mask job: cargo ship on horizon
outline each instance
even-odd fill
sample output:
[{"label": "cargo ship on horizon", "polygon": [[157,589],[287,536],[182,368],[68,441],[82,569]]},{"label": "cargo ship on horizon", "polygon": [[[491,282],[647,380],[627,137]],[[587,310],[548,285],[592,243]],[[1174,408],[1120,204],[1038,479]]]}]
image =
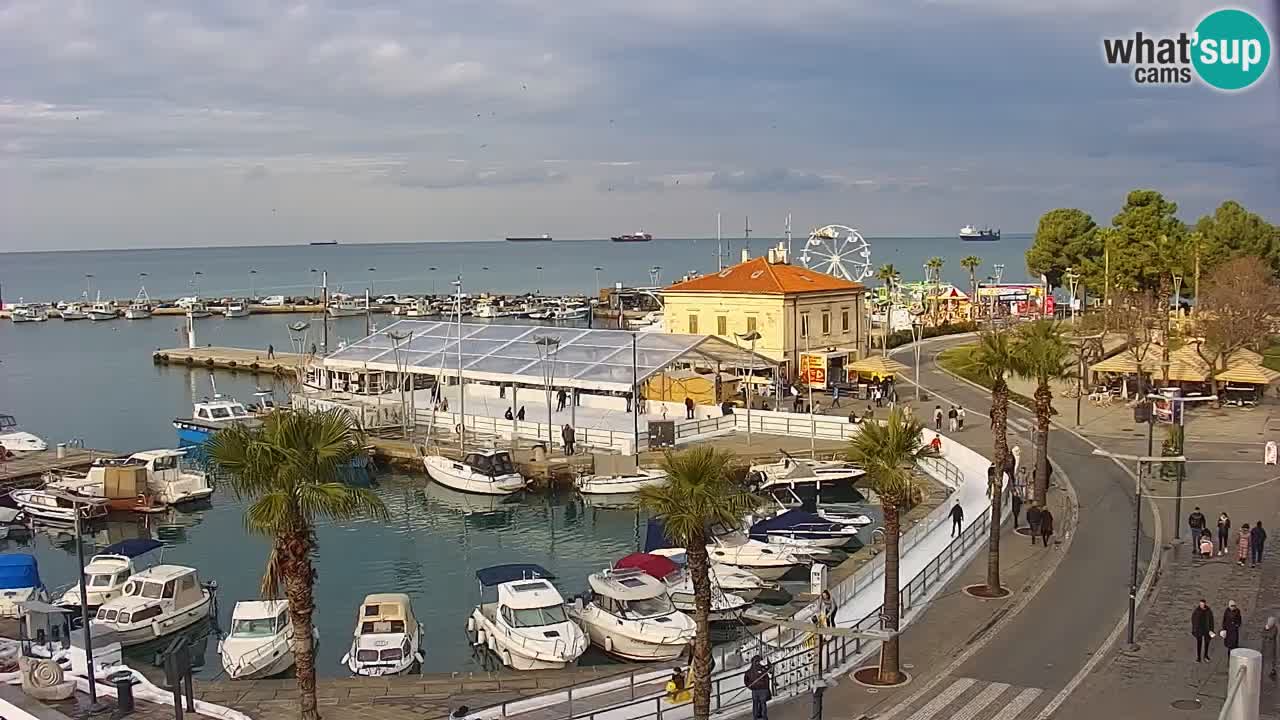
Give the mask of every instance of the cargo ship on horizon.
[{"label": "cargo ship on horizon", "polygon": [[539,236],[530,236],[508,237],[507,236],[506,241],[511,242],[548,242],[553,241],[553,237],[548,234],[543,234]]},{"label": "cargo ship on horizon", "polygon": [[652,240],[653,236],[649,233],[641,231],[633,234],[627,234],[611,237],[612,242],[647,242]]}]

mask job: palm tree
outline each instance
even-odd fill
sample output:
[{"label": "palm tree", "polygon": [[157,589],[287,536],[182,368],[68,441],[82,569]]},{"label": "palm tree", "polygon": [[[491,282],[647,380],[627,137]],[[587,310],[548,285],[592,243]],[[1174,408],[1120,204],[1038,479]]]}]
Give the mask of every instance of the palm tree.
[{"label": "palm tree", "polygon": [[971,255],[965,257],[960,261],[960,265],[969,271],[970,287],[970,307],[976,319],[978,298],[976,272],[982,263],[982,259],[977,256]]},{"label": "palm tree", "polygon": [[250,501],[243,518],[247,531],[270,538],[272,546],[260,590],[264,598],[277,599],[282,584],[291,617],[301,720],[318,720],[312,614],[314,582],[313,557],[318,547],[314,529],[317,520],[345,520],[361,516],[388,517],[382,501],[369,490],[350,486],[340,481],[340,468],[364,451],[360,434],[347,414],[339,410],[317,411],[296,410],[271,413],[260,426],[234,425],[215,433],[207,445],[211,464],[226,475],[238,498]]},{"label": "palm tree", "polygon": [[877,272],[876,277],[885,285],[885,320],[882,326],[882,351],[887,355],[887,344],[892,322],[894,288],[901,278],[901,274],[892,263],[881,266]]},{"label": "palm tree", "polygon": [[905,416],[899,406],[891,410],[885,423],[864,422],[848,449],[849,460],[862,466],[870,480],[869,485],[878,495],[884,519],[885,554],[883,614],[885,629],[895,633],[882,644],[878,681],[885,684],[896,684],[901,681],[899,638],[896,633],[899,627],[900,611],[899,546],[901,513],[921,501],[923,493],[913,474],[914,461],[924,448],[922,440],[922,425],[916,418]]},{"label": "palm tree", "polygon": [[1015,371],[1022,378],[1035,381],[1037,386],[1033,396],[1036,419],[1034,485],[1034,502],[1042,507],[1046,500],[1048,484],[1048,438],[1052,411],[1052,383],[1056,381],[1068,381],[1075,378],[1076,372],[1072,349],[1060,324],[1050,319],[1042,319],[1021,327],[1014,344],[1014,353],[1018,361]]},{"label": "palm tree", "polygon": [[992,399],[990,415],[994,443],[993,450],[994,460],[990,473],[988,494],[991,499],[991,519],[988,542],[988,560],[986,592],[996,598],[1003,594],[1000,576],[1000,542],[1003,481],[1010,456],[1007,435],[1008,402],[1009,398],[1008,378],[1017,372],[1019,365],[1015,344],[1007,330],[989,330],[981,333],[978,344],[971,356],[971,365],[989,385]]},{"label": "palm tree", "polygon": [[935,256],[928,259],[926,266],[931,273],[934,287],[932,294],[933,302],[932,317],[933,323],[936,327],[938,321],[939,300],[938,295],[940,288],[940,277],[941,271],[944,265],[944,261],[941,257]]},{"label": "palm tree", "polygon": [[708,527],[719,525],[737,527],[744,515],[759,506],[760,499],[744,490],[733,481],[729,471],[735,455],[707,446],[701,446],[679,453],[667,453],[662,464],[668,476],[666,484],[643,488],[638,496],[641,506],[662,520],[667,537],[685,548],[689,573],[694,589],[696,634],[692,658],[694,719],[705,720],[710,714],[711,638],[709,620],[712,590],[709,572]]}]

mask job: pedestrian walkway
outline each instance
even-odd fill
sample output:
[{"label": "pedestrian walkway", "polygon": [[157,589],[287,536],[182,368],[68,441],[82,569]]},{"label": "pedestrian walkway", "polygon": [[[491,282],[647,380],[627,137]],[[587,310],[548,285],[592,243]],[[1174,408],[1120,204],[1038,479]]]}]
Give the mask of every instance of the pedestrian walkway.
[{"label": "pedestrian walkway", "polygon": [[941,692],[914,705],[879,716],[877,720],[1028,720],[1034,716],[1035,710],[1031,708],[1045,692],[1039,688],[1025,688],[1005,683],[984,681],[972,678],[957,678]]}]

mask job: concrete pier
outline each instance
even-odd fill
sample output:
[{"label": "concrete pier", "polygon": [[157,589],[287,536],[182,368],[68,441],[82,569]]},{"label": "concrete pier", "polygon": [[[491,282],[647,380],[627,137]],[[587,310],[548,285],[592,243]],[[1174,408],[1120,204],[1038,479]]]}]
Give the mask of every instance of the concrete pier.
[{"label": "concrete pier", "polygon": [[119,457],[118,453],[102,450],[68,447],[62,458],[58,457],[56,447],[40,452],[22,453],[0,463],[0,488],[8,490],[26,487],[35,487],[43,484],[41,477],[44,473],[57,470],[80,470],[88,467],[97,459],[105,457]]},{"label": "concrete pier", "polygon": [[305,360],[303,355],[276,351],[270,359],[266,348],[254,349],[208,346],[206,347],[161,349],[153,353],[152,359],[155,364],[166,365],[183,365],[189,367],[213,368],[262,374],[289,375],[294,373],[303,366]]}]

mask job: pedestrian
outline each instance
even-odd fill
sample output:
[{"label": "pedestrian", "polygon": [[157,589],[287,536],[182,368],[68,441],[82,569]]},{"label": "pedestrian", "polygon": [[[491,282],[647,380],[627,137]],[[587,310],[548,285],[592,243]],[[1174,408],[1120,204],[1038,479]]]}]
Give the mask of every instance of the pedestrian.
[{"label": "pedestrian", "polygon": [[1225,555],[1230,534],[1231,525],[1231,521],[1227,513],[1223,511],[1220,515],[1217,521],[1217,542],[1219,555]]},{"label": "pedestrian", "polygon": [[1187,519],[1187,523],[1190,530],[1189,537],[1196,541],[1200,537],[1200,531],[1204,529],[1206,525],[1206,519],[1198,505],[1189,515]]},{"label": "pedestrian", "polygon": [[525,406],[521,405],[516,415],[517,422],[518,421],[524,422],[526,413]]},{"label": "pedestrian", "polygon": [[1042,521],[1043,511],[1033,502],[1027,511],[1026,516],[1031,539],[1031,544],[1035,546],[1037,537],[1040,535],[1040,525]]},{"label": "pedestrian", "polygon": [[1046,507],[1041,511],[1040,526],[1040,532],[1043,544],[1047,549],[1051,538],[1054,533],[1054,518],[1050,509]]},{"label": "pedestrian", "polygon": [[557,400],[556,411],[558,412],[563,411],[566,405],[567,396],[565,389],[560,389],[557,393]]},{"label": "pedestrian", "polygon": [[468,706],[464,705],[461,705],[451,713],[450,718],[453,720],[465,720],[469,714],[470,710]]},{"label": "pedestrian", "polygon": [[793,413],[800,413],[803,407],[803,400],[799,395],[795,395],[793,402]]},{"label": "pedestrian", "polygon": [[514,416],[510,407],[505,410],[504,417],[506,420],[510,421],[514,420]]},{"label": "pedestrian", "polygon": [[575,430],[567,423],[562,426],[562,438],[566,455],[573,455],[575,452]]},{"label": "pedestrian", "polygon": [[839,407],[840,393],[840,387],[837,385],[833,385],[832,390],[832,408]]},{"label": "pedestrian", "polygon": [[267,355],[268,359],[274,359],[274,348],[273,344],[269,344],[267,350]]},{"label": "pedestrian", "polygon": [[1265,530],[1263,528],[1261,521],[1257,521],[1250,532],[1250,558],[1251,566],[1255,567],[1262,562],[1262,557],[1265,541],[1267,537]]},{"label": "pedestrian", "polygon": [[851,424],[856,424],[859,422],[859,418],[856,412],[856,409],[851,409],[848,416],[848,422]]},{"label": "pedestrian", "polygon": [[506,398],[506,384],[500,384],[499,386],[500,392],[499,396],[501,400]]},{"label": "pedestrian", "polygon": [[875,404],[877,408],[883,407],[883,392],[881,388],[877,386],[873,391],[873,397]]},{"label": "pedestrian", "polygon": [[722,417],[723,416],[734,414],[733,404],[727,399],[721,404]]},{"label": "pedestrian", "polygon": [[695,404],[692,397],[686,396],[684,403],[686,414],[686,419],[694,419],[695,415]]},{"label": "pedestrian", "polygon": [[837,609],[829,590],[823,590],[820,596],[819,603],[819,624],[824,627],[832,627],[835,623],[836,611]]},{"label": "pedestrian", "polygon": [[441,412],[449,412],[449,407],[448,398],[442,396],[439,401],[439,407]]},{"label": "pedestrian", "polygon": [[944,414],[940,405],[936,405],[933,415],[935,430],[941,433]]},{"label": "pedestrian", "polygon": [[953,405],[949,407],[947,412],[948,424],[948,431],[954,434],[957,430],[958,415],[956,407]]},{"label": "pedestrian", "polygon": [[812,407],[810,409],[810,414],[821,414],[822,406],[819,400],[814,400]]},{"label": "pedestrian", "polygon": [[318,350],[316,344],[312,342],[311,347],[311,353],[312,355],[316,355]]},{"label": "pedestrian", "polygon": [[1236,538],[1237,562],[1239,566],[1243,567],[1250,553],[1251,539],[1250,524],[1244,523]]},{"label": "pedestrian", "polygon": [[1193,610],[1191,617],[1191,633],[1196,639],[1196,663],[1210,660],[1211,639],[1215,636],[1213,613],[1206,600],[1201,598]]},{"label": "pedestrian", "polygon": [[1243,622],[1241,612],[1235,601],[1231,599],[1223,615],[1221,625],[1224,644],[1229,652],[1240,646],[1240,632]]},{"label": "pedestrian", "polygon": [[1202,559],[1209,559],[1213,557],[1214,553],[1214,543],[1208,530],[1203,530],[1198,540],[1198,546],[1200,555]]},{"label": "pedestrian", "polygon": [[1019,517],[1023,502],[1022,496],[1015,484],[1010,484],[1011,506],[1013,518],[1014,529],[1017,530],[1019,526]]},{"label": "pedestrian", "polygon": [[752,720],[768,720],[768,712],[767,703],[771,697],[771,685],[770,666],[762,662],[761,656],[757,655],[751,659],[750,667],[744,675],[744,684],[750,690],[752,699]]},{"label": "pedestrian", "polygon": [[1276,617],[1272,616],[1267,618],[1266,623],[1261,633],[1261,648],[1263,667],[1269,678],[1273,680],[1277,680],[1277,634],[1278,630]]},{"label": "pedestrian", "polygon": [[964,427],[965,419],[965,410],[962,406],[958,406],[957,411],[957,415],[958,431],[963,431]]},{"label": "pedestrian", "polygon": [[964,515],[963,508],[957,500],[950,512],[952,523],[952,536],[954,537],[962,532],[962,526]]}]

